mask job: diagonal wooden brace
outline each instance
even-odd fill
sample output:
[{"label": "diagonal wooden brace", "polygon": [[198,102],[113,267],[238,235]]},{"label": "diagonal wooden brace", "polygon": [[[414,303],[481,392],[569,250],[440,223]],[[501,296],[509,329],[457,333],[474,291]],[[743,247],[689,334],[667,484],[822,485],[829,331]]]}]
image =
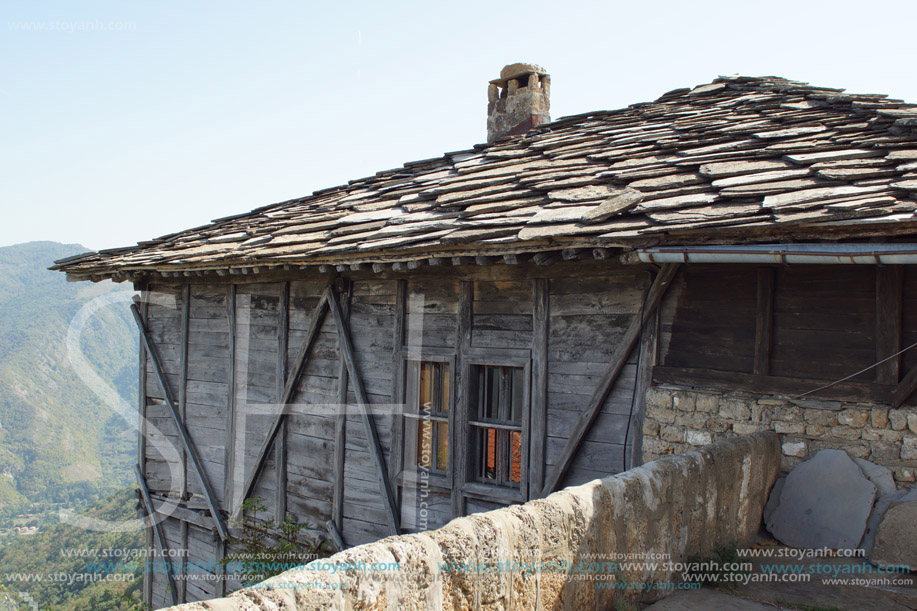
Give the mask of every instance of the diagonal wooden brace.
[{"label": "diagonal wooden brace", "polygon": [[339,296],[336,290],[332,287],[330,293],[330,308],[337,330],[341,352],[349,374],[367,436],[368,450],[373,460],[379,476],[379,482],[385,508],[388,525],[393,535],[400,534],[397,506],[378,434],[373,417],[370,411],[370,404],[363,383],[356,366],[349,326],[344,318]]},{"label": "diagonal wooden brace", "polygon": [[155,510],[149,490],[144,476],[139,465],[135,465],[135,473],[145,509],[150,521],[156,543],[160,553],[161,558],[168,562],[167,576],[169,581],[169,587],[172,603],[173,605],[177,604],[177,588],[173,573],[173,569],[166,538],[165,537],[161,525],[155,518]]},{"label": "diagonal wooden brace", "polygon": [[[247,477],[243,489],[242,500],[247,499],[253,492],[267,459],[268,453],[286,416],[286,408],[292,400],[295,391],[309,358],[312,349],[329,308],[329,288],[325,289],[312,316],[307,334],[296,360],[288,376],[279,402],[281,407],[272,424],[259,450],[254,467]],[[241,504],[233,510],[232,519],[237,519],[241,511]]]},{"label": "diagonal wooden brace", "polygon": [[602,407],[639,339],[643,327],[655,311],[669,286],[678,268],[678,264],[666,264],[659,272],[647,294],[641,314],[637,314],[632,320],[616,350],[612,356],[610,364],[577,422],[564,448],[560,458],[549,475],[542,492],[543,497],[555,491],[569,468],[583,440],[601,411]]},{"label": "diagonal wooden brace", "polygon": [[156,376],[163,390],[164,397],[184,448],[191,460],[195,472],[201,484],[209,511],[212,516],[220,537],[224,540],[228,539],[229,533],[225,522],[221,514],[211,485],[204,469],[196,447],[179,415],[171,389],[163,370],[160,356],[156,347],[151,338],[138,308],[136,304],[131,304],[131,310],[140,332],[140,339],[148,353]]}]

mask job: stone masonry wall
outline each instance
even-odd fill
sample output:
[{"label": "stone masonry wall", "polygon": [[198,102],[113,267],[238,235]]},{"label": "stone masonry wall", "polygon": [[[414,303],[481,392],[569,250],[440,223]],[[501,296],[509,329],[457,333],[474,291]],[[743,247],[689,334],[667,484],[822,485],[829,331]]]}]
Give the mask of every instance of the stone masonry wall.
[{"label": "stone masonry wall", "polygon": [[[666,591],[604,588],[601,583],[677,583],[678,575],[663,561],[682,562],[692,555],[707,556],[717,545],[750,545],[758,531],[766,496],[777,475],[781,455],[777,434],[767,432],[724,440],[692,452],[667,457],[617,475],[560,491],[546,498],[453,520],[440,530],[383,539],[292,570],[223,599],[180,605],[174,611],[310,610],[314,609],[365,610],[529,610],[612,609],[618,601],[654,600]],[[635,566],[621,567],[614,561],[633,561]]]},{"label": "stone masonry wall", "polygon": [[891,409],[887,406],[765,396],[736,392],[721,392],[658,386],[648,390],[643,448],[645,460],[688,451],[718,439],[771,429],[781,435],[782,470],[786,471],[822,449],[843,449],[853,456],[865,459],[892,469],[898,488],[914,487],[917,470],[917,408]]}]

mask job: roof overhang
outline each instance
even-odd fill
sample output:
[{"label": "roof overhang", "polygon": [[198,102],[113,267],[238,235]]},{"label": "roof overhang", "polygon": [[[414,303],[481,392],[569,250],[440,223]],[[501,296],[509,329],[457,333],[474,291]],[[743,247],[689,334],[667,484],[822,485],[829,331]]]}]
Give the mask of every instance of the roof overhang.
[{"label": "roof overhang", "polygon": [[900,264],[917,264],[917,243],[900,244],[844,243],[824,244],[767,244],[720,246],[671,246],[637,249],[627,256],[628,262],[661,263],[734,263],[775,264],[866,264],[877,265]]}]

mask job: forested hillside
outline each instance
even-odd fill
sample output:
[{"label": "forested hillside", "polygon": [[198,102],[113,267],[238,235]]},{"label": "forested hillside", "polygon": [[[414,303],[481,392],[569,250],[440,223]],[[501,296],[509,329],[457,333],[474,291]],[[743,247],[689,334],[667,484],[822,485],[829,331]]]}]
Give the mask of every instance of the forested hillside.
[{"label": "forested hillside", "polygon": [[[66,343],[69,325],[81,308],[97,296],[116,291],[129,291],[132,287],[108,283],[68,283],[63,274],[46,270],[53,261],[85,251],[84,247],[43,241],[0,248],[0,534],[7,535],[11,527],[22,526],[21,514],[43,523],[61,507],[78,509],[132,482],[131,465],[135,457],[136,429],[114,412],[76,373],[69,360]],[[104,309],[83,329],[81,347],[101,378],[112,382],[118,391],[132,405],[136,403],[137,365],[136,333],[125,301]]]}]

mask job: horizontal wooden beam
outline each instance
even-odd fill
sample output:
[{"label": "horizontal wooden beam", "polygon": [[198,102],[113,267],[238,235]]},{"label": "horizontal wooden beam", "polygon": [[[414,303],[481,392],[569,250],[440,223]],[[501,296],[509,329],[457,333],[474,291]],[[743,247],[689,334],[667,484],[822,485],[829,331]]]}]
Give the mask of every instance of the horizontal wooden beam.
[{"label": "horizontal wooden beam", "polygon": [[[745,373],[718,371],[697,368],[657,367],[653,370],[653,383],[702,388],[725,391],[736,390],[767,394],[794,396],[802,395],[831,382],[826,380],[757,375]],[[815,399],[858,401],[878,403],[888,403],[895,387],[870,383],[848,381],[837,384],[806,396]]]}]

